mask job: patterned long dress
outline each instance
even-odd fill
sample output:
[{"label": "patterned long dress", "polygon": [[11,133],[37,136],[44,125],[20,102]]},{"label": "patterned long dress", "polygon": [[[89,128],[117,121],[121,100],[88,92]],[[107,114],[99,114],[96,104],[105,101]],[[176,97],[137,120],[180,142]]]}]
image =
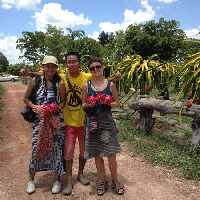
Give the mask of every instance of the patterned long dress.
[{"label": "patterned long dress", "polygon": [[[84,148],[84,157],[85,159],[89,159],[95,157],[107,157],[116,155],[116,154],[121,152],[121,148],[118,139],[112,116],[111,109],[111,107],[105,104],[99,104],[97,102],[94,108],[89,108],[89,109],[86,115],[84,129],[84,135],[85,139]],[[89,126],[90,115],[91,116],[95,114],[97,114],[98,128],[99,129],[95,132],[91,132]],[[111,96],[112,96],[110,89],[110,80],[108,80],[108,82],[107,86],[101,93],[106,95],[107,94]],[[88,82],[88,96],[92,95],[96,96],[97,92],[91,88],[90,82]]]},{"label": "patterned long dress", "polygon": [[[59,114],[61,125],[61,129],[57,130],[57,134],[54,137],[54,149],[52,150],[44,156],[38,161],[35,159],[36,153],[36,148],[38,135],[40,119],[37,115],[33,127],[32,150],[32,155],[30,160],[29,169],[29,174],[32,174],[36,172],[43,171],[51,170],[55,172],[57,174],[61,176],[65,175],[64,174],[63,158],[64,150],[64,143],[65,129],[63,117],[62,112],[59,113]],[[57,88],[57,96],[55,97],[54,93],[53,86],[52,86],[46,90],[46,96],[45,93],[45,88],[42,83],[40,81],[38,90],[36,94],[36,104],[38,105],[42,105],[46,103],[53,103],[58,104],[59,100],[58,84],[58,82],[56,86]]]}]

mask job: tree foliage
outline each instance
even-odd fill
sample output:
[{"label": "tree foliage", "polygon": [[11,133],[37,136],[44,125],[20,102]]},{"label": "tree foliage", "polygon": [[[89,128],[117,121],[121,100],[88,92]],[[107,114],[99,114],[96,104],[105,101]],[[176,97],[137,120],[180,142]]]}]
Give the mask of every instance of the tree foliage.
[{"label": "tree foliage", "polygon": [[18,39],[16,42],[17,43],[16,48],[20,50],[23,55],[18,57],[20,58],[20,59],[24,57],[29,61],[33,62],[33,64],[34,64],[42,59],[44,55],[45,51],[45,34],[42,32],[35,31],[35,33],[26,31],[22,31],[23,37]]},{"label": "tree foliage", "polygon": [[155,54],[159,55],[160,59],[163,60],[169,60],[179,55],[180,53],[180,49],[184,48],[183,45],[182,41],[186,36],[183,30],[177,28],[180,26],[179,22],[178,22],[174,20],[169,21],[165,21],[164,18],[160,18],[159,22],[155,24],[155,20],[150,21],[143,25],[142,24],[136,25],[130,25],[127,29],[125,33],[125,39],[127,43],[128,44],[129,44],[133,52],[140,55],[144,58],[146,58],[151,55]]},{"label": "tree foliage", "polygon": [[8,60],[7,59],[1,51],[0,54],[0,74],[2,72],[6,72],[7,67],[9,64]]},{"label": "tree foliage", "polygon": [[67,38],[64,34],[64,32],[62,28],[56,28],[56,26],[54,26],[54,27],[49,24],[48,24],[46,29],[45,40],[45,54],[48,55],[52,55],[56,57],[59,63],[63,63],[64,59],[64,54],[66,50],[68,44],[67,42]]}]

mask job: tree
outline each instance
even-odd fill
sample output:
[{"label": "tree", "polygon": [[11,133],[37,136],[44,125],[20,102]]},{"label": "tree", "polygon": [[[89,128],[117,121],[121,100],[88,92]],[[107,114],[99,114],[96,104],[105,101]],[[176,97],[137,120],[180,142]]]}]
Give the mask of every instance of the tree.
[{"label": "tree", "polygon": [[108,33],[106,33],[103,31],[102,31],[98,38],[99,42],[99,44],[103,45],[104,47],[106,43],[107,45],[109,42],[109,37]]},{"label": "tree", "polygon": [[46,46],[45,50],[45,54],[48,55],[52,55],[56,57],[59,63],[63,63],[64,61],[64,54],[66,51],[68,44],[67,39],[68,41],[68,37],[64,35],[64,32],[62,28],[56,28],[56,26],[54,26],[54,27],[49,24],[48,23],[46,30],[45,46]]},{"label": "tree", "polygon": [[22,31],[23,37],[18,39],[16,42],[17,44],[16,48],[20,50],[22,54],[23,53],[24,53],[23,56],[19,56],[19,60],[20,59],[24,57],[29,61],[33,62],[34,66],[36,63],[36,62],[42,60],[43,56],[44,56],[45,48],[45,36],[43,32],[41,32],[35,31],[35,33],[26,31]]},{"label": "tree", "polygon": [[4,55],[4,54],[0,52],[0,72],[6,72],[7,67],[9,64],[8,60],[7,59]]},{"label": "tree", "polygon": [[85,32],[83,30],[79,30],[73,31],[69,28],[66,28],[66,29],[68,33],[66,37],[67,39],[66,52],[72,51],[76,51],[80,53],[81,54],[80,48],[81,49],[79,45],[80,41],[84,39],[82,38],[85,38]]},{"label": "tree", "polygon": [[85,33],[83,30],[73,31],[69,28],[67,28],[68,33],[66,37],[67,37],[67,44],[66,51],[74,51],[79,52],[80,56],[81,55],[82,62],[85,66],[88,64],[86,64],[89,58],[94,56],[101,57],[101,53],[102,45],[101,45],[95,40],[91,38],[85,37]]},{"label": "tree", "polygon": [[160,18],[159,22],[155,24],[155,20],[150,21],[143,25],[142,24],[136,25],[130,25],[127,29],[125,33],[125,36],[126,44],[129,44],[131,48],[135,53],[140,55],[144,58],[146,58],[151,55],[155,54],[159,55],[160,59],[163,60],[169,60],[179,55],[180,55],[180,51],[183,47],[183,45],[182,41],[186,36],[183,30],[177,28],[180,26],[179,22],[178,22],[174,20],[168,21],[164,21],[164,18]]},{"label": "tree", "polygon": [[20,71],[20,68],[21,70],[24,66],[24,64],[22,63],[19,63],[15,64],[11,64],[7,67],[7,71],[5,71],[9,74],[15,75],[18,76]]}]

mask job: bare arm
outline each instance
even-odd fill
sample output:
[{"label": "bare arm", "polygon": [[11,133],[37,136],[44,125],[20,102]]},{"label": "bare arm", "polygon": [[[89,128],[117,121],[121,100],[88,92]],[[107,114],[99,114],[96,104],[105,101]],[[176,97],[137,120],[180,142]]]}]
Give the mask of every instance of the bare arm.
[{"label": "bare arm", "polygon": [[30,82],[24,96],[23,100],[26,105],[31,108],[35,108],[36,106],[36,105],[32,103],[32,101],[28,98],[31,96],[33,89],[34,91],[35,83],[35,78],[33,78]]},{"label": "bare arm", "polygon": [[87,105],[88,91],[87,84],[86,82],[83,86],[82,95],[82,107],[85,109],[87,109],[88,106]]},{"label": "bare arm", "polygon": [[28,72],[27,68],[22,68],[20,71],[19,75],[22,76],[28,76],[32,77],[37,76],[43,76],[43,74],[42,73],[34,72]]},{"label": "bare arm", "polygon": [[109,103],[110,106],[114,108],[118,108],[120,106],[119,101],[118,93],[116,87],[115,83],[111,82],[110,87],[111,92],[112,94],[113,102]]},{"label": "bare arm", "polygon": [[60,80],[59,85],[58,83],[58,88],[60,95],[60,104],[58,105],[58,109],[63,109],[66,103],[66,92],[65,85],[63,80]]}]

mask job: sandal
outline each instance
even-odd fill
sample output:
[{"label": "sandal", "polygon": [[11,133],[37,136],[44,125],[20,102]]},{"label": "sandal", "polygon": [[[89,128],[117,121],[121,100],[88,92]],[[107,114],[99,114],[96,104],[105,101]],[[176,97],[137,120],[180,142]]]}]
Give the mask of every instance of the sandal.
[{"label": "sandal", "polygon": [[[97,195],[101,196],[104,195],[106,189],[107,191],[108,187],[108,183],[107,179],[105,184],[105,182],[101,182],[99,189],[98,187],[97,190]],[[102,187],[100,186],[106,186],[104,187],[106,188]],[[100,190],[101,193],[99,193]]]},{"label": "sandal", "polygon": [[[122,195],[124,194],[124,188],[122,187],[117,188],[116,185],[117,184],[121,185],[120,184],[120,182],[116,181],[117,182],[112,181],[112,186],[111,186],[115,191],[117,194]],[[122,190],[121,192],[119,191]]]}]

